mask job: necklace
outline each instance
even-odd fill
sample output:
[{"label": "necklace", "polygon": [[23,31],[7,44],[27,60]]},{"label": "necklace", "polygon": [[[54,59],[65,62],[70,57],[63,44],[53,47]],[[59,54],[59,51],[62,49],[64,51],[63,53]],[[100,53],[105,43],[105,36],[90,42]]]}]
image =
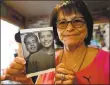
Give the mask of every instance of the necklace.
[{"label": "necklace", "polygon": [[[86,56],[87,50],[87,49],[86,47],[84,55],[82,59],[81,63],[77,69],[77,71],[75,71],[75,72],[79,71],[84,62]],[[76,63],[73,65],[73,69],[75,69],[77,64]],[[62,61],[62,57],[64,57],[64,49],[63,51],[63,55],[62,53],[61,61]],[[65,63],[67,66],[66,61],[66,57],[65,59]],[[79,58],[78,57],[78,59],[79,59]]]},{"label": "necklace", "polygon": [[77,71],[79,71],[84,62],[87,52],[87,47],[86,50],[84,54],[84,56],[80,65]]}]

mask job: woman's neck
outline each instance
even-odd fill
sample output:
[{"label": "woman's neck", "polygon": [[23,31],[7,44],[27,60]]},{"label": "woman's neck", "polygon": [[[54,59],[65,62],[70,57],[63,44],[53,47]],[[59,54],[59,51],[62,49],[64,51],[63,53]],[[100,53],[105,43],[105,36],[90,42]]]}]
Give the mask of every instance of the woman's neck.
[{"label": "woman's neck", "polygon": [[66,47],[65,45],[64,49],[64,53],[65,55],[70,57],[70,56],[74,57],[72,56],[78,55],[82,53],[86,50],[87,46],[86,47],[84,43],[81,44],[76,46],[70,47]]},{"label": "woman's neck", "polygon": [[41,49],[43,50],[43,51],[49,55],[51,55],[55,53],[54,47],[52,46],[46,48],[45,47]]},{"label": "woman's neck", "polygon": [[[68,48],[64,47],[64,49],[63,60],[65,64],[67,67],[67,69],[71,69],[77,72],[81,67],[84,62],[85,59],[87,55],[87,46],[84,45],[86,44],[81,44],[76,47],[73,47],[73,50],[72,48]],[[70,67],[70,65],[71,65],[71,66]]]}]

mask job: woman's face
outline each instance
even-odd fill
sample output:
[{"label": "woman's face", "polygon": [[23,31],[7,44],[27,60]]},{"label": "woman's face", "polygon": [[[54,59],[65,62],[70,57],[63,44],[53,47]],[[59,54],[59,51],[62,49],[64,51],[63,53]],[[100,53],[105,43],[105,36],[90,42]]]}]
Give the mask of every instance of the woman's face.
[{"label": "woman's face", "polygon": [[[84,42],[84,40],[87,35],[87,31],[86,24],[83,22],[85,22],[82,15],[78,13],[76,13],[78,14],[74,13],[68,15],[64,15],[62,11],[60,11],[58,15],[58,17],[57,21],[58,19],[57,24],[57,31],[60,39],[63,43],[65,46],[70,46],[68,47],[79,45]],[[65,23],[68,23],[66,26]],[[69,20],[69,24],[68,22]]]},{"label": "woman's face", "polygon": [[27,50],[31,53],[36,52],[38,49],[38,43],[35,37],[31,36],[27,38],[26,42],[26,46]]},{"label": "woman's face", "polygon": [[48,47],[52,46],[53,42],[53,35],[51,31],[41,31],[39,35],[40,43],[41,43],[43,47]]}]

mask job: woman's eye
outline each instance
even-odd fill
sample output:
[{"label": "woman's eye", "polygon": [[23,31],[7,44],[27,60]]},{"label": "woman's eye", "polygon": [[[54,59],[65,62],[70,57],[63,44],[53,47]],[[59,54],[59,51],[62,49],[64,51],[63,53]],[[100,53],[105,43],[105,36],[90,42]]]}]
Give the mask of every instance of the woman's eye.
[{"label": "woman's eye", "polygon": [[80,23],[84,23],[84,20],[78,19],[74,20],[71,22]]},{"label": "woman's eye", "polygon": [[40,38],[44,38],[44,36],[40,36]]},{"label": "woman's eye", "polygon": [[60,24],[65,24],[66,22],[67,21],[64,21],[60,22]]},{"label": "woman's eye", "polygon": [[73,22],[82,22],[82,20],[76,20]]},{"label": "woman's eye", "polygon": [[51,37],[51,35],[47,35],[47,37]]},{"label": "woman's eye", "polygon": [[31,43],[28,42],[25,44],[29,45]]}]

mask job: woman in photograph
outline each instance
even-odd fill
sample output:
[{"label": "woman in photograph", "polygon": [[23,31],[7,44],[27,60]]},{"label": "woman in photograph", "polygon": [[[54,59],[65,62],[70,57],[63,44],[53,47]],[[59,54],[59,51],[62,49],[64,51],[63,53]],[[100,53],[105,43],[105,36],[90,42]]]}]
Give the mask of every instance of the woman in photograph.
[{"label": "woman in photograph", "polygon": [[[56,59],[57,65],[55,70],[55,74],[54,72],[50,72],[45,74],[39,75],[38,79],[36,80],[36,84],[73,84],[71,85],[80,84],[109,84],[109,53],[97,48],[89,47],[90,41],[92,37],[93,27],[93,21],[92,17],[85,4],[82,0],[71,0],[67,1],[64,1],[57,5],[54,9],[52,13],[51,24],[54,30],[54,38],[58,40],[58,37],[63,45],[63,49],[58,50],[56,53]],[[9,68],[7,69],[6,69],[5,77],[3,76],[1,77],[3,81],[3,79],[7,78],[6,74],[7,75],[10,75],[10,78],[8,77],[9,80],[12,76],[16,74],[20,74],[20,72],[22,72],[25,61],[22,57],[21,59],[19,55],[13,62]],[[32,84],[31,80],[24,78],[26,80],[24,81],[21,79],[22,81],[19,80],[21,82],[27,84],[31,83]],[[17,78],[21,78],[19,77],[16,78],[16,79],[17,82]],[[14,81],[15,79],[15,78],[13,78]],[[18,65],[19,62],[19,67]],[[17,65],[17,69],[16,67]]]}]

